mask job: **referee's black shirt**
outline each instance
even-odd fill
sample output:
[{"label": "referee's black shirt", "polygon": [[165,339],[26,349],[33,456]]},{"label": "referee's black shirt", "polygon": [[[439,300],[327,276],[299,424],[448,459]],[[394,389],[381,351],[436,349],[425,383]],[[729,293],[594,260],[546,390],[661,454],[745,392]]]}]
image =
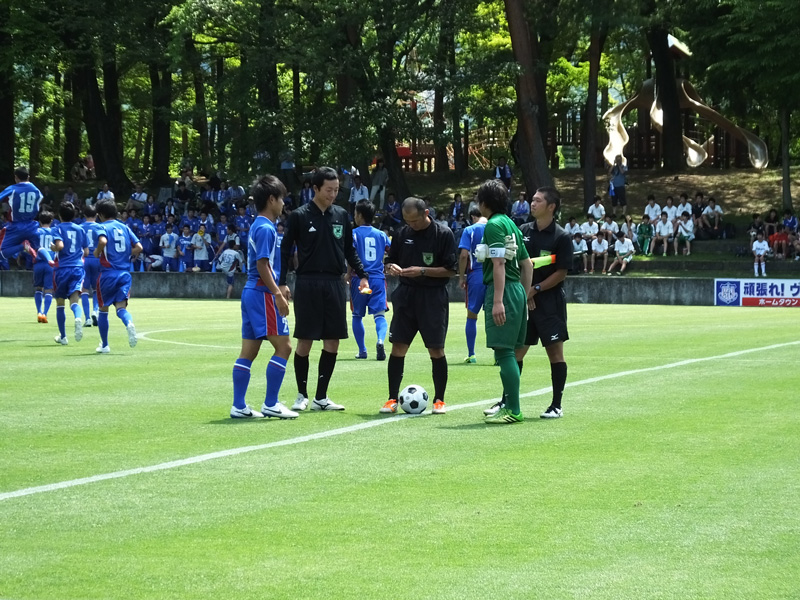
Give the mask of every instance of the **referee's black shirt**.
[{"label": "referee's black shirt", "polygon": [[[431,219],[430,225],[419,232],[406,225],[393,237],[386,262],[396,264],[402,268],[415,266],[424,267],[443,267],[456,272],[457,264],[454,235],[451,230]],[[412,278],[399,277],[400,283],[415,287],[445,287],[450,279],[443,277],[421,276]]]},{"label": "referee's black shirt", "polygon": [[297,244],[298,258],[297,277],[339,278],[346,270],[346,261],[360,278],[368,278],[353,244],[352,227],[346,210],[334,204],[323,213],[313,201],[291,212],[281,246],[281,269],[279,285],[285,285],[293,246]]},{"label": "referee's black shirt", "polygon": [[[556,258],[555,263],[533,270],[533,284],[540,283],[558,270],[564,269],[569,270],[572,266],[572,242],[570,237],[560,225],[553,220],[550,225],[540,231],[537,226],[535,221],[523,224],[520,228],[526,248],[530,257],[533,258],[555,254]],[[551,289],[555,291],[560,290],[563,285],[563,281]],[[551,290],[544,290],[540,293],[544,293]]]}]

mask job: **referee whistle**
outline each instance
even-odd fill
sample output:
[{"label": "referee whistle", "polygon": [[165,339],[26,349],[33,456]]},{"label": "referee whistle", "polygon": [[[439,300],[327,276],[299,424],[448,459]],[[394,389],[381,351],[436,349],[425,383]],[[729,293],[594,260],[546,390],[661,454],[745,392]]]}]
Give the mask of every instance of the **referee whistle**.
[{"label": "referee whistle", "polygon": [[551,254],[552,255],[542,256],[530,259],[533,265],[534,269],[543,267],[554,263],[557,255]]}]

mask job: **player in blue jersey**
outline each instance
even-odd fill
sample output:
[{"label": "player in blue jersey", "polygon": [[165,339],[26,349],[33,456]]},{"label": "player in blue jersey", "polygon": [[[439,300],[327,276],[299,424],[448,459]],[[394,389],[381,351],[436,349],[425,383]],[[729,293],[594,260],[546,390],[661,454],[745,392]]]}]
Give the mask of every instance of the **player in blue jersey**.
[{"label": "player in blue jersey", "polygon": [[486,287],[483,282],[483,271],[482,264],[477,261],[474,254],[476,246],[480,244],[487,221],[481,214],[477,207],[473,207],[468,213],[472,224],[463,230],[459,245],[460,252],[459,259],[459,285],[465,292],[466,296],[467,318],[465,330],[468,349],[468,355],[464,362],[468,364],[473,364],[477,362],[475,354],[475,345],[477,334],[477,322],[478,314],[483,306]]},{"label": "player in blue jersey", "polygon": [[[242,350],[233,367],[233,405],[230,412],[231,418],[249,418],[276,417],[280,419],[295,419],[299,413],[290,410],[278,401],[278,394],[284,378],[287,362],[292,350],[287,319],[289,308],[288,300],[279,289],[278,283],[281,265],[280,254],[277,250],[277,234],[275,224],[283,209],[283,198],[286,193],[285,187],[278,178],[268,175],[257,180],[251,191],[258,214],[249,232],[249,249],[247,261],[247,279],[241,298],[242,330]],[[252,363],[258,355],[262,343],[266,339],[275,349],[266,369],[266,397],[260,412],[252,410],[245,402]]]},{"label": "player in blue jersey", "polygon": [[59,335],[55,337],[55,342],[62,345],[67,345],[65,303],[68,298],[74,316],[74,333],[75,341],[80,341],[83,335],[84,315],[79,304],[84,275],[83,259],[88,252],[86,236],[81,226],[71,222],[77,213],[74,204],[64,201],[59,208],[60,224],[52,229],[53,237],[52,250],[57,253],[53,276],[54,294],[57,305],[56,312]]},{"label": "player in blue jersey", "polygon": [[39,250],[33,265],[34,287],[34,294],[38,323],[48,323],[47,315],[52,301],[53,287],[53,255],[49,249],[53,241],[53,234],[51,230],[51,226],[53,219],[53,214],[47,211],[41,211],[38,220],[40,226],[37,230]]},{"label": "player in blue jersey", "polygon": [[123,223],[116,220],[117,214],[116,204],[110,200],[101,200],[96,205],[97,217],[103,229],[99,234],[94,256],[100,259],[100,272],[97,288],[100,311],[98,318],[98,327],[102,343],[95,352],[106,354],[110,352],[108,341],[108,309],[113,304],[117,315],[126,327],[130,346],[134,347],[137,342],[135,327],[127,308],[131,285],[130,262],[140,254],[143,248],[136,235]]},{"label": "player in blue jersey", "polygon": [[359,349],[358,359],[367,359],[367,352],[365,341],[365,329],[362,321],[368,309],[375,321],[377,336],[376,357],[379,362],[385,360],[384,342],[388,328],[385,313],[388,309],[386,291],[386,285],[383,262],[386,250],[391,242],[386,234],[371,225],[375,215],[375,206],[368,200],[361,199],[356,203],[354,213],[356,227],[353,231],[354,245],[368,276],[370,294],[363,294],[359,292],[360,278],[352,274],[350,290],[353,334]]},{"label": "player in blue jersey", "polygon": [[10,209],[7,219],[6,227],[0,230],[0,260],[10,260],[21,251],[28,252],[35,260],[38,241],[37,230],[39,225],[36,219],[43,196],[40,190],[34,185],[28,181],[29,177],[28,170],[24,167],[17,167],[14,172],[15,184],[8,187],[0,193],[0,202],[7,201]]},{"label": "player in blue jersey", "polygon": [[[81,296],[83,312],[86,317],[85,326],[97,326],[98,322],[99,305],[97,297],[97,281],[100,269],[100,261],[94,254],[99,236],[104,231],[102,226],[96,222],[96,208],[88,205],[83,211],[85,221],[81,225],[86,235],[89,253],[84,260],[84,269],[85,273],[83,289]],[[90,312],[89,293],[92,297],[92,310]],[[88,318],[91,313],[91,319]]]}]

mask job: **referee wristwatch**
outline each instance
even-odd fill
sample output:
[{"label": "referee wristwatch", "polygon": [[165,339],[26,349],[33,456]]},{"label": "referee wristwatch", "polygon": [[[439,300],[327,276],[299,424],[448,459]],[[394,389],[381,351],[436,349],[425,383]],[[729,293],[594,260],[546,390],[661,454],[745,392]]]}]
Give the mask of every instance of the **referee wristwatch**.
[{"label": "referee wristwatch", "polygon": [[537,284],[533,286],[533,288],[537,293],[541,292],[541,286],[538,284]]},{"label": "referee wristwatch", "polygon": [[425,267],[421,267],[420,274],[421,276],[425,276],[426,272],[426,271]]}]

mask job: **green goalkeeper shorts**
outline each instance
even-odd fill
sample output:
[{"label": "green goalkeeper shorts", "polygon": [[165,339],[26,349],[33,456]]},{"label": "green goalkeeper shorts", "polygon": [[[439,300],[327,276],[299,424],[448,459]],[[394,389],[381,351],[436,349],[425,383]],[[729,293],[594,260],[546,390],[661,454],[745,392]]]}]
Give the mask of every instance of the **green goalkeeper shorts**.
[{"label": "green goalkeeper shorts", "polygon": [[527,328],[527,302],[524,288],[520,282],[506,282],[503,299],[503,304],[505,308],[506,320],[502,326],[498,326],[493,322],[492,311],[494,296],[494,289],[491,283],[487,286],[484,305],[486,340],[486,347],[496,349],[514,349],[524,345]]}]

